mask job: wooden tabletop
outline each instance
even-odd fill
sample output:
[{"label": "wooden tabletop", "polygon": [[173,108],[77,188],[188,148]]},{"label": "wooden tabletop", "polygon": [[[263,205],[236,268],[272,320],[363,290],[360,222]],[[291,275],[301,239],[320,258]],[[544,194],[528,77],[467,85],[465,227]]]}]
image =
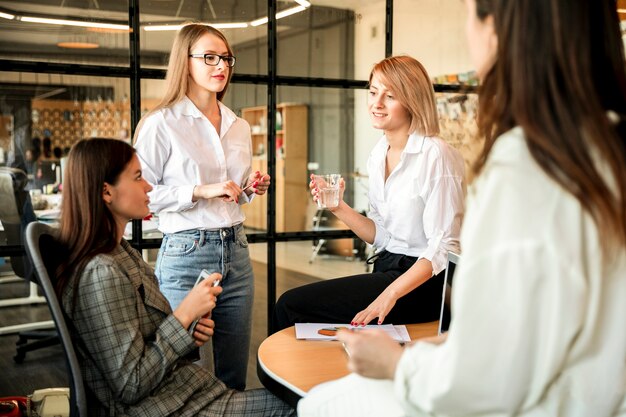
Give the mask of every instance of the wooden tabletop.
[{"label": "wooden tabletop", "polygon": [[[347,367],[347,358],[340,342],[336,341],[323,341],[297,340],[295,336],[295,330],[293,326],[274,334],[263,341],[258,350],[258,361],[257,369],[261,382],[269,389],[277,395],[293,405],[313,387],[321,383],[340,378],[349,374]],[[426,323],[406,325],[411,340],[437,335],[438,321]]]}]

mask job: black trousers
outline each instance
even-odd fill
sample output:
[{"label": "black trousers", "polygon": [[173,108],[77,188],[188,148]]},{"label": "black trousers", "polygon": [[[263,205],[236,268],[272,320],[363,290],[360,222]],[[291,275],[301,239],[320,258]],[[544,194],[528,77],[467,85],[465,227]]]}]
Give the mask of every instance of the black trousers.
[{"label": "black trousers", "polygon": [[[272,316],[272,331],[276,332],[298,323],[314,322],[325,323],[350,323],[356,314],[364,309],[373,301],[397,278],[406,271],[416,262],[418,258],[383,251],[374,263],[374,272],[318,282],[289,290],[282,295],[277,302]],[[439,319],[445,270],[404,296],[400,298],[385,319],[385,324],[407,324],[433,321]],[[371,323],[377,323],[376,319]]]}]

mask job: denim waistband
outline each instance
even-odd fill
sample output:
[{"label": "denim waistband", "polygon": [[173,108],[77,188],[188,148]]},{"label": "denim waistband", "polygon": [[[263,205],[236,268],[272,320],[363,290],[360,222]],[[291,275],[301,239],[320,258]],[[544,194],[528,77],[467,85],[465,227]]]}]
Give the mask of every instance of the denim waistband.
[{"label": "denim waistband", "polygon": [[194,238],[199,241],[211,240],[213,239],[226,240],[230,239],[234,240],[238,233],[243,230],[243,224],[240,223],[233,226],[215,229],[195,229],[185,230],[173,233],[165,234],[169,237],[175,237],[177,236]]}]

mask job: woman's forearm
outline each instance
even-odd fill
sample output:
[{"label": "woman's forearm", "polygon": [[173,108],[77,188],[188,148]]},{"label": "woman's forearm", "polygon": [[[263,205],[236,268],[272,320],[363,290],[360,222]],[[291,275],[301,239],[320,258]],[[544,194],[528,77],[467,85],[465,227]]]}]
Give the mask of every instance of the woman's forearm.
[{"label": "woman's forearm", "polygon": [[387,287],[386,291],[390,292],[397,300],[421,285],[432,277],[432,264],[428,259],[422,258],[415,262],[410,268]]},{"label": "woman's forearm", "polygon": [[338,207],[331,210],[331,212],[347,225],[358,237],[369,244],[373,244],[376,233],[376,228],[373,221],[355,210],[342,200],[341,200]]}]

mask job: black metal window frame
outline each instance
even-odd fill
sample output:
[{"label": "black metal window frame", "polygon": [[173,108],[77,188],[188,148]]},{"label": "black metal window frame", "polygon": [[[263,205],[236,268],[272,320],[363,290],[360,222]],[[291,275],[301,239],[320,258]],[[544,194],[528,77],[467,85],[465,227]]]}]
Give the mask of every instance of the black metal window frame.
[{"label": "black metal window frame", "polygon": [[[129,0],[129,67],[53,63],[30,61],[0,60],[0,71],[125,78],[130,81],[130,92],[132,137],[141,116],[141,95],[140,80],[145,79],[165,79],[166,70],[140,68],[140,0]],[[276,0],[268,0],[267,8],[269,19],[267,27],[268,46],[267,55],[268,62],[267,75],[241,74],[234,74],[231,82],[237,84],[259,84],[267,86],[267,113],[268,149],[275,149],[276,141],[275,131],[277,86],[294,86],[320,88],[365,89],[369,83],[365,80],[337,79],[277,75],[277,49]],[[270,318],[276,299],[276,242],[309,241],[315,239],[331,239],[354,238],[355,234],[351,230],[319,231],[276,232],[276,206],[275,185],[272,181],[267,198],[267,232],[248,234],[249,243],[267,243],[267,313]],[[131,244],[138,249],[160,248],[161,239],[143,239],[141,220],[133,222]],[[392,56],[393,47],[393,0],[386,0],[385,15],[385,56]],[[451,85],[434,85],[436,92],[473,92],[476,88]],[[0,246],[0,256],[11,256],[24,254],[24,246]],[[268,172],[272,178],[276,178],[276,158],[274,152],[268,152]]]}]

